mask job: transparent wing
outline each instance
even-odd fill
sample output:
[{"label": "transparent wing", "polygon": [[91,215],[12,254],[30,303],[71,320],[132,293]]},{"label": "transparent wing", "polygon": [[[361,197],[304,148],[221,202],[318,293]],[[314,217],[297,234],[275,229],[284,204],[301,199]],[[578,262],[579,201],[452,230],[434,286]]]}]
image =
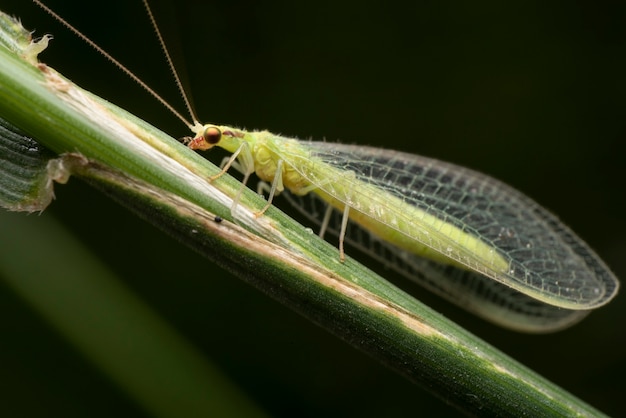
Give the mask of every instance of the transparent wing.
[{"label": "transparent wing", "polygon": [[[477,272],[545,303],[569,309],[586,310],[606,304],[617,292],[618,281],[598,256],[579,238],[553,215],[526,196],[493,178],[459,166],[420,156],[376,148],[318,142],[301,142],[307,153],[276,150],[282,159],[317,188],[314,193],[330,196],[351,207],[351,213],[361,211],[359,202],[368,202],[369,209],[358,214],[363,217],[373,217],[404,236],[418,241]],[[449,224],[487,244],[508,262],[508,269],[495,269],[481,256],[477,256],[471,249],[443,239],[434,240],[420,228],[413,212],[406,208],[416,208],[443,221],[441,228]],[[461,279],[448,279],[440,272],[438,279],[458,283]],[[437,287],[448,289],[451,285],[443,284]],[[377,212],[372,212],[371,207],[380,208]]]}]

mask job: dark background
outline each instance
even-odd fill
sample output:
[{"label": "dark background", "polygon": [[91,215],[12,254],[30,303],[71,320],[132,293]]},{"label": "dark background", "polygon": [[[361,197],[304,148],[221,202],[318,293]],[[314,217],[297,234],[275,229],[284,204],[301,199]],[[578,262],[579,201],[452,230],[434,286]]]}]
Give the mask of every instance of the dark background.
[{"label": "dark background", "polygon": [[[163,0],[156,3],[166,37],[184,65],[201,121],[272,131],[290,136],[344,141],[404,150],[450,161],[485,172],[516,187],[550,209],[586,240],[623,280],[626,275],[626,205],[625,192],[626,6],[624,2],[520,1],[435,2],[329,1],[272,2]],[[209,357],[273,416],[450,416],[454,411],[422,390],[233,277],[226,274],[76,180],[56,189],[57,199],[43,216],[53,216],[69,227],[135,291]],[[11,375],[2,372],[2,401],[21,405],[33,398],[41,409],[51,416],[119,416],[137,414],[136,406],[7,288],[0,284],[2,341],[0,355],[11,359]],[[499,329],[411,288],[415,295],[518,360],[610,415],[626,415],[623,396],[626,392],[626,304],[623,295],[571,329],[552,335],[525,335]],[[86,88],[135,113],[178,138],[187,134],[186,128],[112,66],[26,0],[2,0],[2,10],[21,17],[25,27],[56,37],[41,59]],[[183,108],[139,1],[51,0],[47,3],[133,70],[182,111]]]}]

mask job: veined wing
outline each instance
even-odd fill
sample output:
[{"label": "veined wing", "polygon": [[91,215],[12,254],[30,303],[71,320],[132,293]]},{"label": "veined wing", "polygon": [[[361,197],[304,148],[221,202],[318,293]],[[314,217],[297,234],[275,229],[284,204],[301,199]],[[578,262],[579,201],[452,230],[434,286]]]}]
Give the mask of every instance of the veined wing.
[{"label": "veined wing", "polygon": [[[605,304],[617,293],[618,281],[598,256],[579,238],[553,215],[526,196],[505,184],[478,172],[452,164],[411,154],[368,147],[319,142],[303,142],[302,147],[308,153],[276,151],[285,162],[326,195],[349,206],[351,213],[376,219],[380,224],[397,232],[403,239],[416,240],[462,265],[545,303],[569,309],[588,310]],[[459,234],[447,234],[450,225],[485,244],[507,262],[507,268],[495,267],[484,253],[476,253],[470,244],[455,241]],[[432,219],[443,221],[424,226],[420,221]],[[373,235],[380,235],[380,229],[368,229]],[[442,231],[435,238],[431,233]]]}]

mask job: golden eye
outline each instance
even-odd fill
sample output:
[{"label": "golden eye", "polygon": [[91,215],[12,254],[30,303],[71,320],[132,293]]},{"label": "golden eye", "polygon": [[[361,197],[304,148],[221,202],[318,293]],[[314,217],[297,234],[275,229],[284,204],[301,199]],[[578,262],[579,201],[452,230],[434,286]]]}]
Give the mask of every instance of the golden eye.
[{"label": "golden eye", "polygon": [[220,140],[222,135],[222,132],[218,127],[214,126],[208,126],[204,131],[202,136],[205,141],[209,144],[213,145],[217,144]]}]

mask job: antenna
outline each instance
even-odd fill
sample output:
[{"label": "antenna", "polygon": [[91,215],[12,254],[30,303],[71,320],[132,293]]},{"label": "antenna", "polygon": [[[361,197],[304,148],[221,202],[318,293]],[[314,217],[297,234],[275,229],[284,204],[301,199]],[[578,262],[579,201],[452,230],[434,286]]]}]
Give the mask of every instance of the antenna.
[{"label": "antenna", "polygon": [[180,93],[185,103],[185,105],[195,124],[197,124],[197,120],[198,120],[191,102],[190,96],[184,87],[179,74],[175,66],[168,48],[162,35],[151,8],[150,8],[148,0],[142,0],[148,14],[151,24],[156,34],[161,47]]},{"label": "antenna", "polygon": [[183,87],[178,74],[174,66],[169,53],[157,25],[147,0],[142,0],[148,12],[152,26],[156,32],[162,48],[166,56],[168,64],[174,76],[177,85],[184,99],[187,108],[194,122],[189,122],[184,116],[137,76],[120,62],[93,41],[48,7],[39,0],[33,0],[33,2],[94,49],[101,54],[151,95],[175,116],[193,131],[200,125],[191,106],[191,104]]}]

